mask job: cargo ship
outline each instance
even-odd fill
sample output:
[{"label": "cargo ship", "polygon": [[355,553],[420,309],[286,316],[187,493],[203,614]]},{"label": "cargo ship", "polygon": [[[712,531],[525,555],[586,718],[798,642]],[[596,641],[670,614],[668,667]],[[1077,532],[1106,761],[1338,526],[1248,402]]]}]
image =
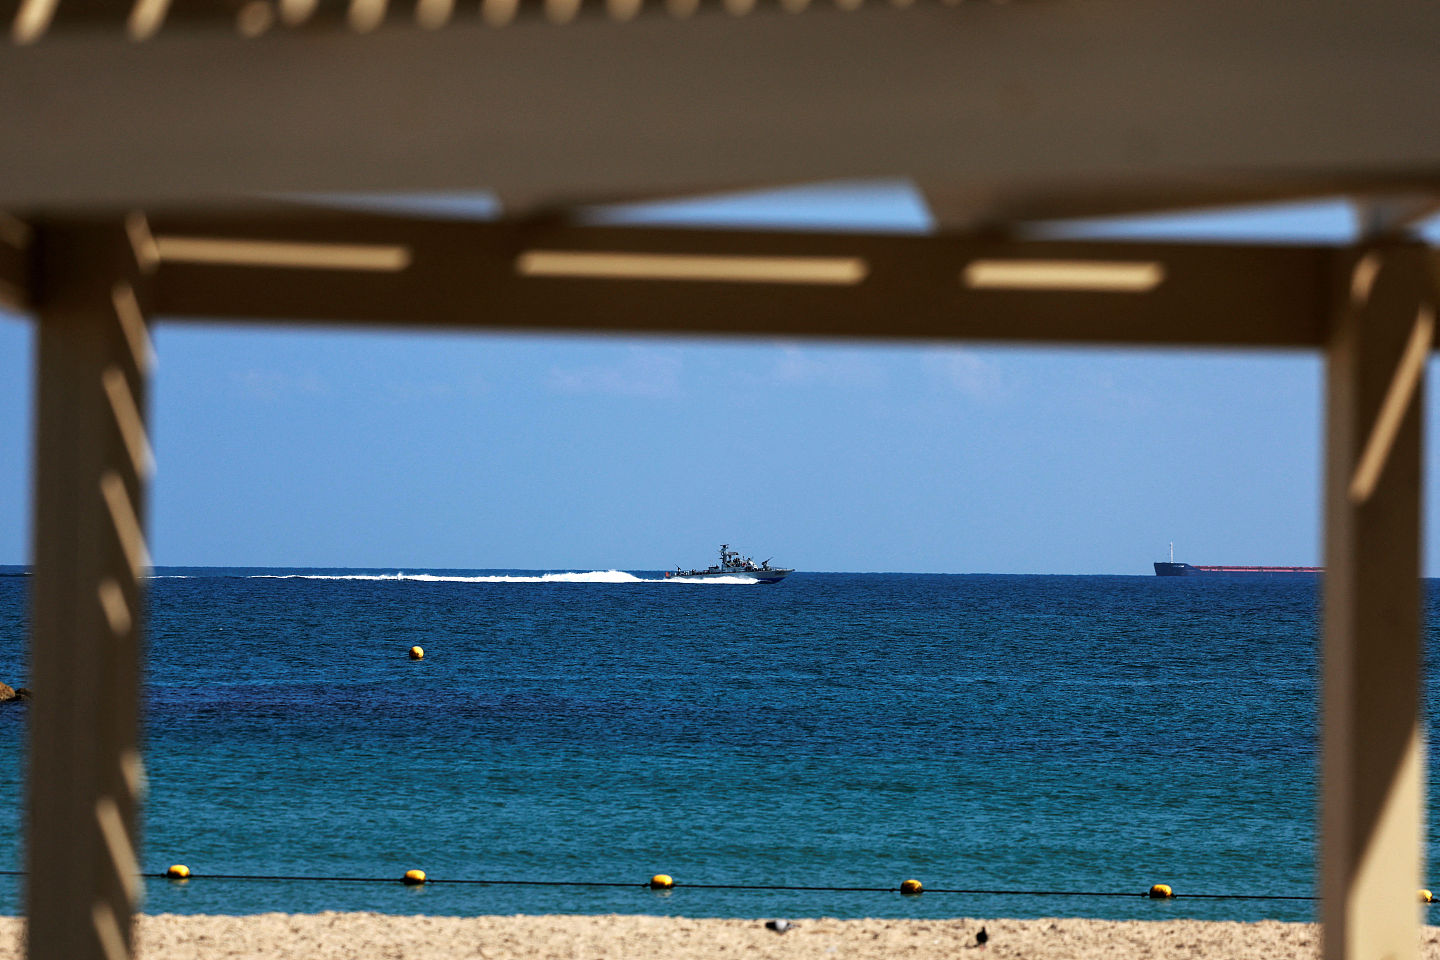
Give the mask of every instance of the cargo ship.
[{"label": "cargo ship", "polygon": [[1170,560],[1153,562],[1156,576],[1194,576],[1209,575],[1260,576],[1314,576],[1324,573],[1324,567],[1292,566],[1197,565],[1174,561],[1173,542],[1170,547]]}]

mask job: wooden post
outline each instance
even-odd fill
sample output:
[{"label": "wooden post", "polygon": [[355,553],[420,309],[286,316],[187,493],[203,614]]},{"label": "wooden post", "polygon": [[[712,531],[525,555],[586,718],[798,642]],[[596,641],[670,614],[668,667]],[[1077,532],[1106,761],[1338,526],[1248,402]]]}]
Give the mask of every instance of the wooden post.
[{"label": "wooden post", "polygon": [[1419,721],[1420,660],[1420,544],[1424,368],[1433,340],[1434,310],[1424,248],[1399,242],[1368,247],[1342,270],[1328,355],[1322,818],[1323,953],[1326,960],[1404,960],[1418,957],[1420,909],[1417,894],[1422,874],[1423,736]]},{"label": "wooden post", "polygon": [[135,841],[138,798],[144,780],[138,750],[141,593],[149,563],[142,530],[151,455],[143,418],[151,348],[144,314],[147,232],[143,218],[125,222],[37,225],[34,297],[39,316],[31,676],[34,691],[29,758],[28,955],[34,960],[122,960],[130,955],[132,914],[140,893]]}]

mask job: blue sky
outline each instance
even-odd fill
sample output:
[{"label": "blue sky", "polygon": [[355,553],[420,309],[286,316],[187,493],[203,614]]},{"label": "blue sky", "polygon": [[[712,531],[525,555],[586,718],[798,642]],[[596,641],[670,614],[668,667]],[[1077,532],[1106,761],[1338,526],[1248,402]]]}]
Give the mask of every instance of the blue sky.
[{"label": "blue sky", "polygon": [[[574,569],[648,569],[707,562],[721,540],[759,557],[809,570],[1144,574],[1174,540],[1177,559],[1202,562],[1319,563],[1321,362],[1309,353],[877,346],[798,342],[380,333],[160,324],[152,416],[159,469],[151,500],[152,553],[159,564]],[[829,187],[605,213],[601,218],[906,230],[927,226],[925,207],[904,184]],[[27,321],[0,318],[0,563],[24,563],[27,547],[32,335]],[[1126,225],[1126,235],[1342,240],[1354,229],[1345,207],[1323,204]],[[1440,571],[1440,548],[1427,536],[1427,569]],[[1438,459],[1430,453],[1428,498],[1434,504]]]}]

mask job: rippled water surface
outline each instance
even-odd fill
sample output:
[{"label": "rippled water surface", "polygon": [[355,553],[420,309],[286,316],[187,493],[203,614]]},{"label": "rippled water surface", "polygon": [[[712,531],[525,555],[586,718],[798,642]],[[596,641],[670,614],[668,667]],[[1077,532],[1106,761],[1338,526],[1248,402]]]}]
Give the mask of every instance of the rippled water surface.
[{"label": "rippled water surface", "polygon": [[[164,570],[151,585],[145,870],[186,862],[198,877],[185,885],[148,881],[148,912],[238,912],[341,909],[444,913],[637,912],[716,916],[1022,916],[1312,918],[1307,900],[1146,900],[1138,894],[1160,881],[1182,893],[1313,894],[1317,671],[1316,582],[1096,577],[797,574],[780,585],[663,583],[655,573],[556,576],[500,571],[294,571]],[[25,707],[0,708],[1,866],[19,867]],[[626,887],[268,881],[205,879],[205,873],[395,878],[415,866],[440,879],[620,882]],[[23,682],[25,578],[0,578],[0,679]],[[747,889],[754,886],[893,887],[912,876],[931,889],[1124,893],[1125,897]],[[641,884],[658,871],[684,882],[740,886],[652,893]],[[18,911],[18,883],[0,884],[0,913]],[[412,643],[425,647],[424,661],[406,659]]]}]

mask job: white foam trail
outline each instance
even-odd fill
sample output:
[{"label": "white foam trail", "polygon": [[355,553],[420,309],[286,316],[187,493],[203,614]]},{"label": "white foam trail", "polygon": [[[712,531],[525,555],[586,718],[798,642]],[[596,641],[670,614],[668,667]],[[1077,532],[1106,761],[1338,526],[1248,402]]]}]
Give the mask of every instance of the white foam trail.
[{"label": "white foam trail", "polygon": [[758,584],[759,580],[743,577],[719,577],[697,578],[672,577],[662,581],[646,581],[650,582],[662,582],[686,584],[748,585]]},{"label": "white foam trail", "polygon": [[605,571],[550,573],[534,576],[485,575],[477,576],[439,575],[419,573],[328,575],[311,574],[263,575],[250,575],[257,579],[293,579],[371,581],[404,581],[470,583],[672,583],[738,585],[753,585],[759,581],[742,577],[727,577],[696,579],[675,578],[651,579],[637,577],[627,572],[612,569]]}]

